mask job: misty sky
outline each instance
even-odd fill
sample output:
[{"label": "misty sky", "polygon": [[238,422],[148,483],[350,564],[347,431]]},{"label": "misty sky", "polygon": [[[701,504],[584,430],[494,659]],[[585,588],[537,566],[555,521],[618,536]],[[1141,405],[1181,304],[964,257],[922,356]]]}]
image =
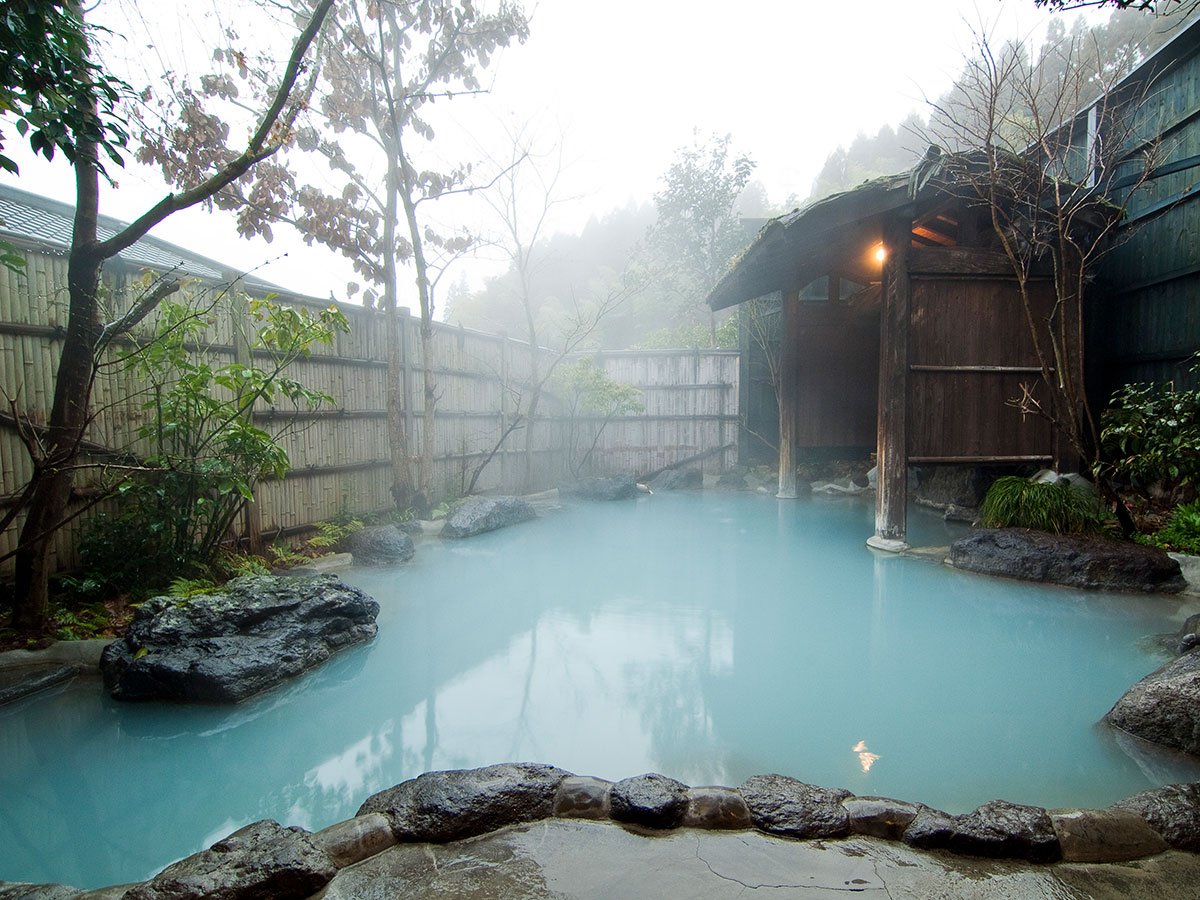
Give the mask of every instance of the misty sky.
[{"label": "misty sky", "polygon": [[[771,200],[780,203],[793,194],[803,200],[828,153],[863,132],[872,133],[917,112],[951,85],[977,34],[1038,39],[1047,18],[1028,0],[863,0],[835,3],[792,0],[604,0],[540,0],[534,9],[530,40],[500,53],[484,76],[490,95],[454,101],[453,121],[439,128],[439,155],[454,162],[477,158],[503,128],[530,121],[545,147],[561,138],[563,169],[554,223],[559,230],[578,231],[590,217],[653,196],[678,147],[712,134],[732,134],[734,150],[751,155]],[[261,277],[314,296],[343,295],[349,265],[327,250],[306,247],[279,230],[274,244],[240,241],[230,217],[196,211],[172,217],[152,234],[248,270],[288,252],[288,256],[256,271]],[[130,166],[117,192],[105,198],[101,211],[129,220],[165,190],[153,174]],[[70,171],[19,155],[21,178],[3,173],[1,180],[69,202],[73,199]],[[496,264],[466,261],[459,273],[474,282],[497,270]],[[479,215],[465,206],[451,211],[464,219]],[[16,157],[20,141],[10,132],[7,147]]]}]

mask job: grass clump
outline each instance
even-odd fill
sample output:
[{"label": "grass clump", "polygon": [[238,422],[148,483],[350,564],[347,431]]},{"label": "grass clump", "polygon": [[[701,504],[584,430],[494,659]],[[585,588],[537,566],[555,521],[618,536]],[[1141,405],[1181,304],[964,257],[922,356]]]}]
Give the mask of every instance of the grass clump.
[{"label": "grass clump", "polygon": [[1104,527],[1104,518],[1094,498],[1063,481],[1047,482],[1033,482],[1017,476],[1003,476],[994,481],[986,495],[980,510],[982,524],[987,527],[1015,527],[1044,531],[1056,534],[1089,534],[1101,532]]}]

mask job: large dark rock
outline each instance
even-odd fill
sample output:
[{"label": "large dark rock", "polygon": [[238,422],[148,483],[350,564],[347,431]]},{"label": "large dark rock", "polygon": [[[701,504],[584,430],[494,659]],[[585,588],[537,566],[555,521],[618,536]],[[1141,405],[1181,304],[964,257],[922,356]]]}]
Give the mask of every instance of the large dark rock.
[{"label": "large dark rock", "polygon": [[1141,816],[1174,848],[1200,853],[1200,782],[1168,785],[1138,793],[1115,804],[1109,808],[1133,811]]},{"label": "large dark rock", "polygon": [[636,498],[641,492],[633,478],[622,476],[612,476],[614,477],[584,479],[574,483],[560,486],[560,494],[567,496],[572,496],[587,500],[613,501]]},{"label": "large dark rock", "polygon": [[1017,858],[1040,863],[1054,862],[1061,858],[1061,848],[1049,814],[1045,809],[993,800],[968,814],[953,816],[923,806],[902,836],[905,843],[921,849],[945,849],[958,854],[998,858]]},{"label": "large dark rock", "polygon": [[552,766],[527,763],[507,763],[477,769],[430,772],[373,795],[364,802],[356,815],[380,812],[388,818],[397,839],[404,841],[445,842],[483,834],[513,824],[538,820],[552,816],[556,791],[560,783],[569,773]]},{"label": "large dark rock", "polygon": [[802,839],[841,837],[850,833],[850,816],[841,802],[852,794],[844,789],[828,789],[812,785],[782,775],[771,774],[750,777],[739,789],[749,809],[751,819],[755,827],[765,832]]},{"label": "large dark rock", "polygon": [[648,485],[653,492],[661,492],[679,490],[699,489],[703,487],[703,473],[696,469],[668,469],[652,479]]},{"label": "large dark rock", "polygon": [[1063,536],[1023,529],[978,529],[951,545],[951,561],[958,569],[1089,589],[1134,592],[1180,592],[1186,585],[1178,563],[1162,549],[1100,537]]},{"label": "large dark rock", "polygon": [[239,830],[206,850],[174,863],[150,880],[129,890],[124,896],[125,900],[263,900],[283,900],[307,898],[327,884],[337,872],[330,858],[312,842],[311,835],[298,828],[284,828],[272,820],[261,820]]},{"label": "large dark rock", "polygon": [[440,535],[445,538],[465,538],[536,518],[536,510],[526,501],[518,497],[500,496],[496,497],[470,497],[458,504],[448,517]]},{"label": "large dark rock", "polygon": [[230,581],[221,591],[181,600],[169,597],[156,597],[139,607],[124,638],[108,645],[99,661],[106,687],[115,699],[232,703],[258,693],[327,660],[336,650],[374,638],[379,607],[368,595],[330,574],[298,578],[282,576],[249,576]]},{"label": "large dark rock", "polygon": [[340,549],[352,554],[356,564],[367,565],[394,565],[410,561],[415,554],[415,545],[411,536],[396,525],[386,524],[366,527],[350,533],[340,543]]},{"label": "large dark rock", "polygon": [[611,789],[611,816],[614,820],[659,829],[669,829],[680,825],[687,811],[689,802],[688,787],[679,781],[657,773],[651,773],[624,779],[615,783]]},{"label": "large dark rock", "polygon": [[1105,717],[1110,724],[1142,739],[1195,754],[1200,754],[1200,650],[1194,650],[1167,663],[1138,682],[1123,695]]}]

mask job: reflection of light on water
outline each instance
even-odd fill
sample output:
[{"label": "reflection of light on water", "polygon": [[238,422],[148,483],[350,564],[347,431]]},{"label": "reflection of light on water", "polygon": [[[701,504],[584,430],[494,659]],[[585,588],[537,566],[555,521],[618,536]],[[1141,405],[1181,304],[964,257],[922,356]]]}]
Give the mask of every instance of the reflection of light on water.
[{"label": "reflection of light on water", "polygon": [[869,772],[874,763],[881,757],[879,755],[868,751],[867,746],[865,741],[859,741],[851,750],[858,755],[860,764],[863,772],[865,773]]}]

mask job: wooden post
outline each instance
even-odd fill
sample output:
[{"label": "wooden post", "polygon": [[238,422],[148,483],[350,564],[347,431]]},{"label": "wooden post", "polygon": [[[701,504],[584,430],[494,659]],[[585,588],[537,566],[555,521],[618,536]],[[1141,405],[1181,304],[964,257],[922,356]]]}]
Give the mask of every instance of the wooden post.
[{"label": "wooden post", "polygon": [[777,497],[781,499],[797,499],[797,488],[794,446],[799,395],[799,290],[789,289],[783,293],[781,313],[783,320],[780,366],[779,417],[779,460]]},{"label": "wooden post", "polygon": [[907,548],[907,431],[909,331],[911,288],[908,272],[908,258],[911,241],[911,217],[902,211],[886,223],[883,240],[887,255],[883,267],[884,300],[881,321],[879,398],[878,403],[876,525],[874,536],[868,540],[868,545],[882,550],[899,551]]}]

